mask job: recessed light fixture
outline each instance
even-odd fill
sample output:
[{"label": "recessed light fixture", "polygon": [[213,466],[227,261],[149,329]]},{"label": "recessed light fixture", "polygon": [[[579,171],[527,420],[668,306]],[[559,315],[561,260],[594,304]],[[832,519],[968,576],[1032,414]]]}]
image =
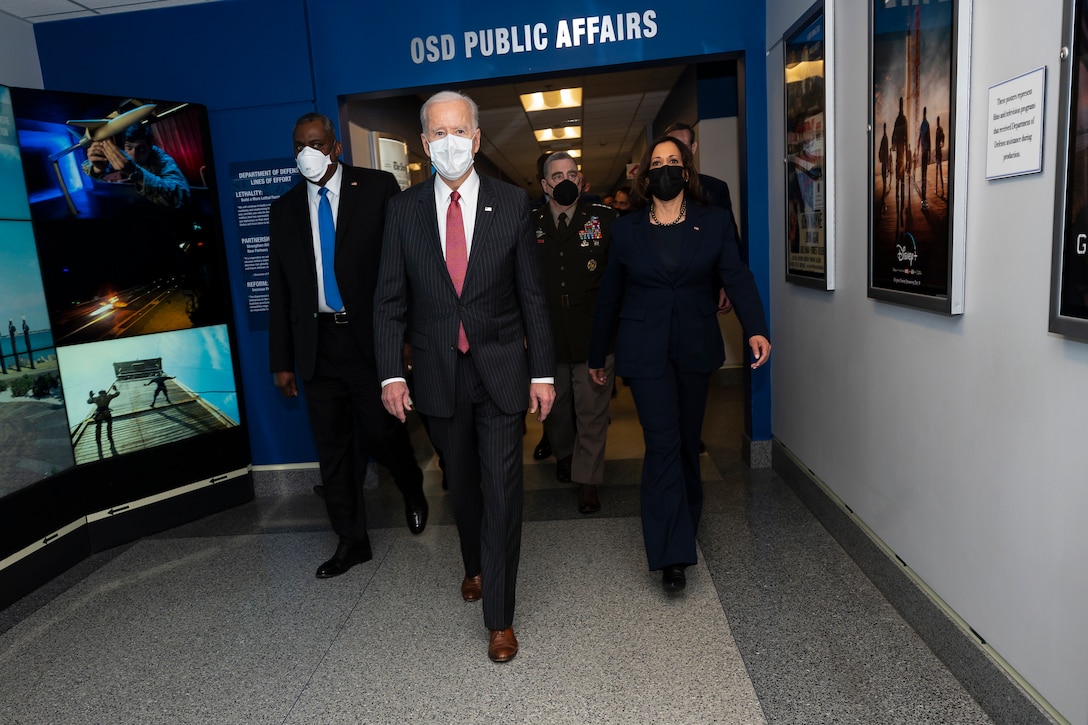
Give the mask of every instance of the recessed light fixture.
[{"label": "recessed light fixture", "polygon": [[568,127],[552,128],[534,131],[535,137],[539,143],[547,143],[555,141],[567,141],[581,138],[582,133],[581,126],[566,126]]},{"label": "recessed light fixture", "polygon": [[525,112],[529,112],[580,107],[582,103],[582,87],[522,94],[520,98]]}]

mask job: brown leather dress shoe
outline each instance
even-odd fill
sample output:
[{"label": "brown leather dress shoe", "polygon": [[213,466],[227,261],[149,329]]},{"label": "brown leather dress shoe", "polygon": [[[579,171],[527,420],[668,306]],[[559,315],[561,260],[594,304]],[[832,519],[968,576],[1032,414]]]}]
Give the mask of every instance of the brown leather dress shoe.
[{"label": "brown leather dress shoe", "polygon": [[597,487],[596,485],[591,485],[583,484],[580,489],[578,504],[578,509],[580,513],[586,514],[597,513],[600,509],[600,504]]},{"label": "brown leather dress shoe", "polygon": [[517,653],[518,649],[518,642],[512,627],[504,630],[490,630],[490,638],[488,650],[488,655],[491,660],[498,663],[510,661]]},{"label": "brown leather dress shoe", "polygon": [[478,574],[473,577],[466,577],[461,584],[461,591],[464,601],[469,602],[479,601],[482,597],[482,574]]}]

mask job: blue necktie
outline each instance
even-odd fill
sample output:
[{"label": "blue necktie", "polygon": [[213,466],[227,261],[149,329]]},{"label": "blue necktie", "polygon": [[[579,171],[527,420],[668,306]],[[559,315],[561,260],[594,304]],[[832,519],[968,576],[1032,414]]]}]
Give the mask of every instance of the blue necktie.
[{"label": "blue necktie", "polygon": [[318,209],[319,232],[322,261],[324,291],[326,303],[333,311],[339,311],[343,309],[343,303],[338,288],[335,275],[335,226],[327,188],[323,187],[319,189],[320,198]]}]

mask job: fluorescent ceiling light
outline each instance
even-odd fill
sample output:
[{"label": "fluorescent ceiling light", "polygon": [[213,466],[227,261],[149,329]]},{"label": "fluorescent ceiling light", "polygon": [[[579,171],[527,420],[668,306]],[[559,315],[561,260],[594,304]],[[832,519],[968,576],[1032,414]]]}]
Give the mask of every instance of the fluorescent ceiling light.
[{"label": "fluorescent ceiling light", "polygon": [[529,112],[580,107],[582,103],[582,87],[522,94],[520,98],[525,112]]},{"label": "fluorescent ceiling light", "polygon": [[581,126],[570,126],[558,128],[538,130],[534,131],[537,141],[541,143],[546,143],[556,141],[567,141],[575,139],[580,139],[582,134]]}]

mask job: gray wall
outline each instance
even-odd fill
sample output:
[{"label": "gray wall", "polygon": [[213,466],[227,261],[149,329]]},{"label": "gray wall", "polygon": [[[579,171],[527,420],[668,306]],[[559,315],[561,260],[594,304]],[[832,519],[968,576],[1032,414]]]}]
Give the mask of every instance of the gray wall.
[{"label": "gray wall", "polygon": [[43,88],[42,76],[32,24],[0,13],[0,84],[19,87]]},{"label": "gray wall", "polygon": [[[828,294],[784,283],[784,244],[772,242],[773,433],[1049,703],[1073,723],[1088,722],[1088,565],[1085,409],[1088,398],[1088,346],[1048,333],[1062,3],[1023,3],[1018,0],[975,1],[971,55],[969,168],[957,176],[968,185],[965,314],[955,319],[867,299],[868,69],[868,2],[829,0],[837,27],[834,140],[836,150],[837,290]],[[1047,67],[1043,173],[999,181],[985,180],[987,88],[1042,66]],[[767,0],[770,231],[772,240],[783,238],[783,138],[781,34],[812,5],[809,0]]]}]

